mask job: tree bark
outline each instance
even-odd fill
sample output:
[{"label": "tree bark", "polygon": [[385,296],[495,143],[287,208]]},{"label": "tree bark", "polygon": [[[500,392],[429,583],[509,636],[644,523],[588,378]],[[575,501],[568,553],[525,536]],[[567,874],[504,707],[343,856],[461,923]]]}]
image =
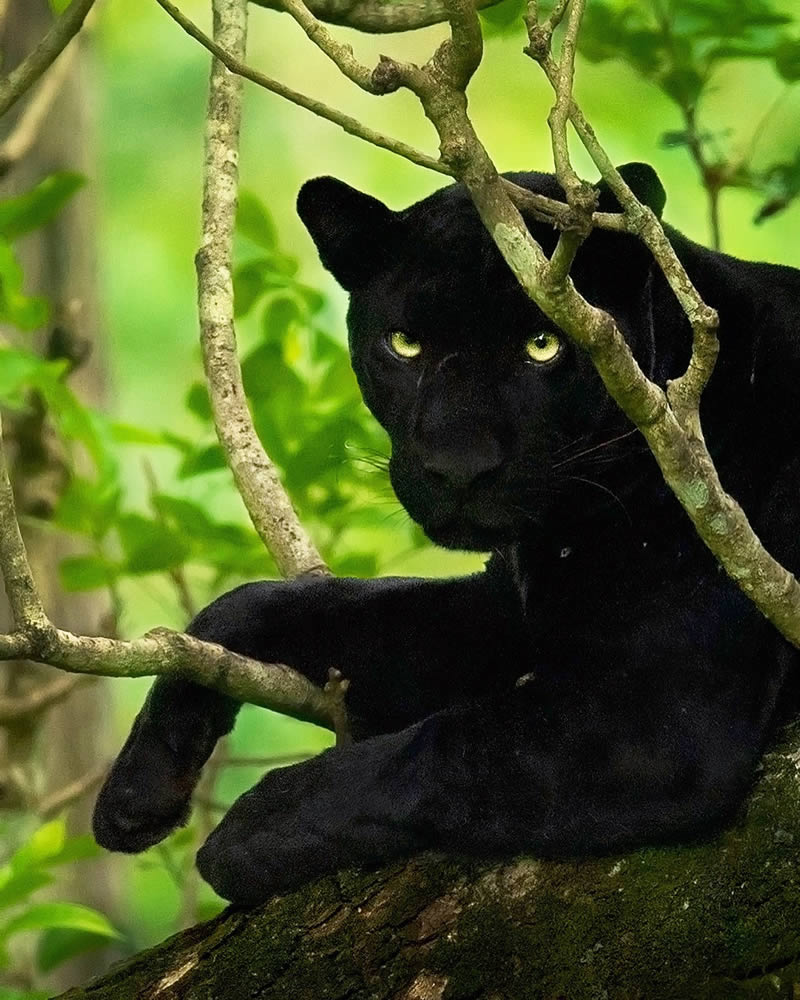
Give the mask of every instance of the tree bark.
[{"label": "tree bark", "polygon": [[737,824],[711,842],[643,849],[624,855],[577,862],[544,862],[523,858],[500,864],[428,854],[374,873],[343,872],[249,911],[232,909],[118,965],[92,985],[63,994],[62,1000],[228,1000],[464,1000],[702,1000],[798,997],[800,977],[800,876],[796,867],[800,833],[800,727],[795,727],[765,760],[763,771]]}]

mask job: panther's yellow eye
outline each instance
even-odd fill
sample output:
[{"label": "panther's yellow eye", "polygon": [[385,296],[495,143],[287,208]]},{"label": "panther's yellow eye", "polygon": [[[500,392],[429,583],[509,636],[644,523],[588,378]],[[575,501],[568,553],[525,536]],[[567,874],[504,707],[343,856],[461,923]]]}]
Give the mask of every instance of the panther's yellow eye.
[{"label": "panther's yellow eye", "polygon": [[409,360],[417,358],[422,353],[422,347],[420,343],[409,338],[406,334],[401,331],[393,331],[389,337],[389,344],[393,352],[402,359]]},{"label": "panther's yellow eye", "polygon": [[525,345],[525,349],[528,356],[532,361],[542,364],[553,360],[558,354],[562,348],[562,341],[560,337],[551,331],[543,330],[528,339]]}]

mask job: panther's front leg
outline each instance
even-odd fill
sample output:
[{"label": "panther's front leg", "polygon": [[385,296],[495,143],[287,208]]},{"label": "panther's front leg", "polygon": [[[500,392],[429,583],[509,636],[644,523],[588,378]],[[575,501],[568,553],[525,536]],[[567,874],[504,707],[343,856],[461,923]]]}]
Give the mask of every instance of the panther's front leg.
[{"label": "panther's front leg", "polygon": [[[510,681],[500,676],[493,663],[505,663],[510,674],[517,666],[521,617],[503,582],[493,572],[455,580],[387,579],[372,580],[318,579],[250,584],[226,594],[200,613],[186,631],[258,660],[287,663],[321,685],[332,666],[341,669],[351,681],[348,704],[361,733],[386,732],[402,728],[452,702]],[[183,679],[161,678],[155,683],[98,798],[93,819],[97,842],[113,850],[137,852],[159,841],[187,818],[191,796],[202,768],[219,738],[232,729],[239,706],[235,700]]]},{"label": "panther's front leg", "polygon": [[[236,802],[198,854],[199,871],[223,897],[244,904],[254,903],[345,866],[378,864],[426,847],[487,856],[505,856],[526,852],[542,856],[577,856],[694,835],[729,817],[747,789],[758,754],[759,735],[739,720],[737,702],[712,704],[703,695],[703,681],[688,679],[682,690],[641,675],[629,689],[551,689],[535,680],[503,696],[444,710],[404,730],[326,752],[303,764],[271,772]],[[650,703],[645,712],[639,699],[645,689]]]}]

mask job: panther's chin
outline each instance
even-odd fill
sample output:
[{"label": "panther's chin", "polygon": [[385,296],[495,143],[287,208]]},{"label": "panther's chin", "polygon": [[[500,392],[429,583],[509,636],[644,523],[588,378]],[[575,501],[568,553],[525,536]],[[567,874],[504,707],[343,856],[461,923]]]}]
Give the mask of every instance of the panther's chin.
[{"label": "panther's chin", "polygon": [[435,523],[423,524],[423,529],[428,538],[436,544],[445,548],[464,551],[487,552],[516,540],[517,533],[511,524],[488,525],[462,516],[457,516]]}]

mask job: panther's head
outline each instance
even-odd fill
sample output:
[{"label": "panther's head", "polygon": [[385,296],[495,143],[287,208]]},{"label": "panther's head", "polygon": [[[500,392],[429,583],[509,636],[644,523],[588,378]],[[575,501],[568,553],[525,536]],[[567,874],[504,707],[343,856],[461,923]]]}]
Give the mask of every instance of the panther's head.
[{"label": "panther's head", "polygon": [[[350,294],[348,322],[352,362],[366,403],[392,439],[390,476],[399,500],[432,540],[447,547],[487,550],[520,538],[533,523],[544,524],[565,504],[601,501],[616,458],[624,457],[628,443],[639,452],[641,443],[606,392],[587,355],[575,348],[522,291],[483,227],[464,187],[454,184],[399,212],[333,178],[321,177],[303,185],[297,207],[317,246],[323,263]],[[654,361],[649,255],[633,236],[596,231],[580,250],[572,273],[577,286],[589,300],[613,313],[644,370],[652,373]],[[663,189],[651,168],[631,164],[626,173],[656,210],[663,206]],[[562,190],[551,175],[528,173],[507,175],[525,187],[563,200]],[[554,231],[539,223],[529,222],[532,232],[549,254],[555,244]],[[604,192],[602,208],[616,208]]]}]

